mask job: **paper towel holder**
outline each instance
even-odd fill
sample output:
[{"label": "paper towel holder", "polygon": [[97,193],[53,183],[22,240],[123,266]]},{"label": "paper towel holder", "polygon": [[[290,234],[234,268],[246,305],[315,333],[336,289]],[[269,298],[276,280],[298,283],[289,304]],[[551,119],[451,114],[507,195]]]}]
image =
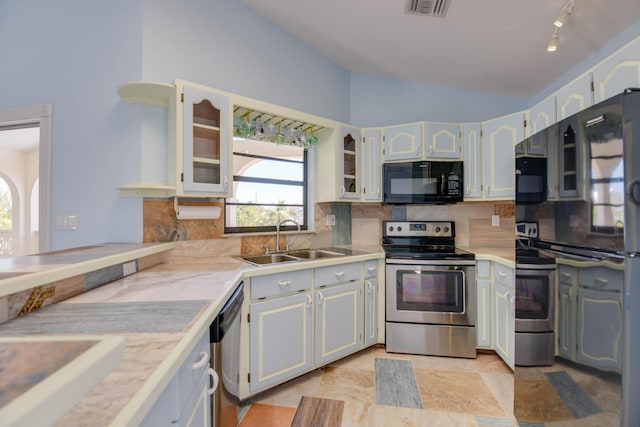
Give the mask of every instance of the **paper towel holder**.
[{"label": "paper towel holder", "polygon": [[200,219],[208,220],[219,219],[221,212],[221,208],[213,205],[195,205],[197,206],[186,205],[180,206],[177,195],[174,198],[174,209],[177,220],[196,220]]}]

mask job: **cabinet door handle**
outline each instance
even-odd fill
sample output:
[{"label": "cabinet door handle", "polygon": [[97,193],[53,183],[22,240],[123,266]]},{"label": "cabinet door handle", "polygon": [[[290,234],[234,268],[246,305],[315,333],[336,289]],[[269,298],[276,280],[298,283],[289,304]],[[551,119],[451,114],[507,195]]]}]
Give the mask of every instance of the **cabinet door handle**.
[{"label": "cabinet door handle", "polygon": [[372,290],[372,283],[369,281],[366,282],[367,288],[367,293],[370,294]]},{"label": "cabinet door handle", "polygon": [[308,294],[307,297],[307,302],[309,306],[312,304],[312,298],[310,294]]},{"label": "cabinet door handle", "polygon": [[228,186],[228,179],[225,175],[225,177],[223,177],[223,186],[224,190],[227,190]]},{"label": "cabinet door handle", "polygon": [[195,370],[199,369],[205,366],[209,362],[210,358],[210,357],[209,353],[205,352],[200,352],[200,360],[192,364],[192,369]]},{"label": "cabinet door handle", "polygon": [[429,144],[428,153],[428,155],[431,155],[433,152],[433,145],[431,144]]},{"label": "cabinet door handle", "polygon": [[287,281],[278,281],[278,285],[281,286],[288,286],[292,283],[291,282],[290,280],[285,280]]},{"label": "cabinet door handle", "polygon": [[491,191],[490,186],[485,187],[487,188],[487,194],[490,194]]},{"label": "cabinet door handle", "polygon": [[511,304],[512,300],[511,296],[511,292],[507,291],[509,292],[505,292],[504,297],[507,304]]},{"label": "cabinet door handle", "polygon": [[345,194],[346,188],[344,186],[340,186],[339,189],[339,196],[343,196]]},{"label": "cabinet door handle", "polygon": [[324,297],[323,296],[322,292],[318,292],[318,303],[320,306],[323,302]]},{"label": "cabinet door handle", "polygon": [[209,367],[208,372],[208,373],[212,380],[212,387],[207,390],[208,395],[213,395],[215,392],[218,386],[219,382],[219,377],[215,370]]}]

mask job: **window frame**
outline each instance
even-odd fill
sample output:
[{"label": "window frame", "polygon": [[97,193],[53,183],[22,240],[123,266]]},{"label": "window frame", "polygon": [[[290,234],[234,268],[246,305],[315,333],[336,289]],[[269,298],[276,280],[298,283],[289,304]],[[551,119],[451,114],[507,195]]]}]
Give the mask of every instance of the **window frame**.
[{"label": "window frame", "polygon": [[[276,232],[276,225],[270,226],[232,227],[227,225],[228,216],[227,213],[227,206],[272,206],[301,207],[303,220],[300,226],[300,231],[309,229],[309,191],[308,187],[309,157],[307,149],[303,149],[303,154],[302,161],[286,159],[276,157],[237,152],[232,149],[232,165],[236,155],[248,158],[302,164],[303,170],[302,181],[292,180],[286,180],[263,177],[250,177],[233,174],[232,179],[232,186],[238,182],[248,182],[265,184],[288,185],[298,185],[302,187],[302,204],[281,205],[272,203],[251,203],[229,202],[227,197],[224,200],[224,209],[225,215],[224,234],[233,234],[238,235],[254,233],[265,233]],[[297,226],[287,223],[280,227],[280,231],[298,231]]]}]

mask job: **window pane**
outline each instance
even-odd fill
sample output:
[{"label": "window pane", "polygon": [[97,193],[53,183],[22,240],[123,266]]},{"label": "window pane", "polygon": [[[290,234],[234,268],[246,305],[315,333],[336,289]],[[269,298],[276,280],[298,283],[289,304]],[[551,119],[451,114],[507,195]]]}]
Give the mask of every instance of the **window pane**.
[{"label": "window pane", "polygon": [[271,226],[275,227],[278,222],[283,219],[291,218],[302,224],[304,219],[303,211],[303,207],[272,206],[250,205],[226,205],[226,217],[228,227],[254,227]]},{"label": "window pane", "polygon": [[302,181],[304,169],[302,162],[298,163],[280,161],[276,160],[258,159],[248,159],[246,169],[242,172],[242,176],[249,177],[257,177],[273,179],[289,180]]},{"label": "window pane", "polygon": [[233,202],[240,203],[280,204],[303,204],[303,186],[281,185],[246,182],[237,182]]}]

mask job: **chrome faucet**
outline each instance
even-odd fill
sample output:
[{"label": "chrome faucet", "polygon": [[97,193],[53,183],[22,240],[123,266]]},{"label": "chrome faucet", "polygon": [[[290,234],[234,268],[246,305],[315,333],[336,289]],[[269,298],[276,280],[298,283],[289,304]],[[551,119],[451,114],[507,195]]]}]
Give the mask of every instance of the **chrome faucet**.
[{"label": "chrome faucet", "polygon": [[[299,223],[293,219],[291,218],[287,218],[278,222],[276,226],[276,252],[280,252],[280,226],[285,223],[287,222],[291,222],[297,226],[297,230],[299,234],[300,233],[301,227]],[[288,243],[286,247],[286,249],[288,252],[290,243]]]}]

